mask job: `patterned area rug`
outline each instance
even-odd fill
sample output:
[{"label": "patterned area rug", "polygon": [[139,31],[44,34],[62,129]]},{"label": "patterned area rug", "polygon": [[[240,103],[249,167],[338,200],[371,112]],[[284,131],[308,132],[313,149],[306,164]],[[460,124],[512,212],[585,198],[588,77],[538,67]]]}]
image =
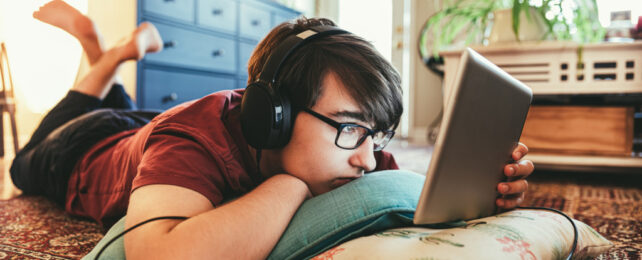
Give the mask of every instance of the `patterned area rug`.
[{"label": "patterned area rug", "polygon": [[[595,259],[606,260],[642,259],[642,185],[642,175],[583,174],[560,172],[535,172],[529,180],[529,192],[524,206],[542,206],[560,209],[573,217],[586,223],[615,244],[611,250]],[[21,196],[10,200],[0,202],[0,259],[77,259],[88,253],[102,236],[102,229],[94,222],[71,217],[53,203],[41,197]],[[430,157],[431,148],[422,146],[405,146],[395,145],[390,149],[396,157],[400,167],[418,172],[425,173]]]},{"label": "patterned area rug", "polygon": [[586,223],[615,244],[613,248],[607,253],[601,255],[596,259],[642,259],[642,175],[634,175],[593,174],[560,172],[536,172],[529,179],[529,192],[524,204],[532,206],[541,206],[559,209],[574,218]]},{"label": "patterned area rug", "polygon": [[71,217],[54,203],[42,197],[21,196],[10,200],[0,201],[0,259],[78,259],[88,253],[103,236],[101,228],[94,222]]}]

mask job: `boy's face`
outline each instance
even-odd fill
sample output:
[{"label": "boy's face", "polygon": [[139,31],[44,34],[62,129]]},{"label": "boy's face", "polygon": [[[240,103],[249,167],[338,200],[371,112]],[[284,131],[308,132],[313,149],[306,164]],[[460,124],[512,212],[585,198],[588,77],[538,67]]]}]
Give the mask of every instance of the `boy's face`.
[{"label": "boy's face", "polygon": [[[282,166],[284,171],[299,178],[307,183],[314,196],[327,192],[361,176],[366,172],[374,170],[376,166],[373,150],[373,144],[372,137],[368,137],[360,146],[352,150],[346,150],[335,145],[335,139],[337,135],[337,129],[315,117],[305,112],[300,112],[296,117],[290,142],[281,151]],[[358,119],[357,114],[363,114],[357,102],[349,95],[341,81],[332,73],[328,73],[323,83],[323,91],[317,103],[310,109],[320,114],[341,123],[355,123],[372,129],[372,124]]]}]

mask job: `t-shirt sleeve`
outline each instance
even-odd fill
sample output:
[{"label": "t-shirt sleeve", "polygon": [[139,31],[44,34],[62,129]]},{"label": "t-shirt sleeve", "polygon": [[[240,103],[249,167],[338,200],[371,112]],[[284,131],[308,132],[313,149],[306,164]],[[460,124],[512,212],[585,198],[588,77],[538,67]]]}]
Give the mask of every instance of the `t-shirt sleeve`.
[{"label": "t-shirt sleeve", "polygon": [[148,140],[132,186],[132,191],[142,186],[154,184],[161,184],[174,185],[193,190],[205,196],[214,206],[218,206],[223,200],[225,184],[224,178],[225,170],[224,164],[222,160],[216,156],[209,153],[200,145],[196,142],[188,138],[163,134],[151,135]]},{"label": "t-shirt sleeve", "polygon": [[399,168],[392,154],[384,151],[379,151],[374,153],[377,164],[375,171],[388,170],[392,170],[399,169]]}]

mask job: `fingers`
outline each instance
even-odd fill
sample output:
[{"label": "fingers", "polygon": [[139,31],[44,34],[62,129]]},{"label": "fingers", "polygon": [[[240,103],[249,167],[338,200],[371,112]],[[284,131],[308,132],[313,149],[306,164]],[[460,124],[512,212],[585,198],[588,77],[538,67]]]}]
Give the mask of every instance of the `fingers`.
[{"label": "fingers", "polygon": [[513,150],[512,157],[516,162],[516,163],[509,164],[504,167],[504,174],[511,179],[518,179],[518,180],[507,182],[498,183],[497,189],[503,196],[496,200],[496,204],[499,208],[510,209],[517,207],[523,202],[525,193],[528,189],[528,182],[524,178],[530,175],[534,169],[534,164],[529,160],[522,160],[523,157],[529,152],[527,147],[522,143],[518,143],[517,147]]},{"label": "fingers", "polygon": [[522,160],[512,164],[507,164],[504,169],[504,172],[506,176],[510,177],[514,177],[523,178],[528,176],[533,172],[534,168],[534,164],[529,160]]},{"label": "fingers", "polygon": [[520,160],[527,154],[529,150],[528,150],[527,146],[520,142],[517,146],[513,151],[512,156],[515,161],[519,161]]},{"label": "fingers", "polygon": [[507,209],[511,209],[516,207],[520,205],[524,200],[525,193],[522,193],[518,195],[514,195],[506,196],[502,198],[498,198],[496,201],[496,205],[500,208]]},{"label": "fingers", "polygon": [[523,202],[525,194],[528,188],[528,181],[521,179],[523,180],[512,181],[514,182],[500,183],[498,186],[498,191],[504,196],[496,200],[496,205],[501,208],[507,209],[511,209],[517,207]]},{"label": "fingers", "polygon": [[507,182],[499,183],[497,187],[498,190],[501,194],[506,195],[517,194],[526,192],[528,188],[528,183],[525,179],[522,179],[511,182]]}]

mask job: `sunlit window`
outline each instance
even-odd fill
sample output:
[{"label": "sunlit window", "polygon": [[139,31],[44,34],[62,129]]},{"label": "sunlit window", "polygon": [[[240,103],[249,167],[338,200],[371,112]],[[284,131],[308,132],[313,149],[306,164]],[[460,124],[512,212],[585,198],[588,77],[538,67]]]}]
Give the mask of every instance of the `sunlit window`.
[{"label": "sunlit window", "polygon": [[639,16],[642,16],[642,1],[636,0],[596,0],[597,5],[599,14],[599,20],[603,27],[608,27],[610,24],[611,12],[618,11],[624,11],[631,10],[631,23],[635,25],[637,22]]},{"label": "sunlit window", "polygon": [[[18,0],[0,0],[0,41],[6,42],[9,60],[14,83],[16,96],[21,103],[25,103],[32,112],[41,113],[51,108],[71,87],[75,79],[81,58],[82,50],[80,44],[73,37],[62,30],[34,19],[32,13],[50,0],[30,0],[26,1]],[[85,14],[87,10],[87,0],[66,0],[66,2]]]}]

